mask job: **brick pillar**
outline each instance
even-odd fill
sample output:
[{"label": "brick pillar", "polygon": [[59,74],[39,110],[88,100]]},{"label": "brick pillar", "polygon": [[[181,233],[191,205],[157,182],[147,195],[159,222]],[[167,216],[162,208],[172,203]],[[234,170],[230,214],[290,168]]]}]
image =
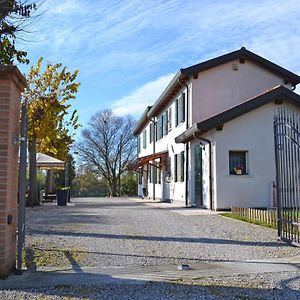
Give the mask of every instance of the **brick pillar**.
[{"label": "brick pillar", "polygon": [[20,110],[20,93],[25,86],[26,82],[24,78],[15,66],[6,66],[0,65],[0,278],[7,276],[11,272],[15,269],[16,255],[16,239],[17,213],[18,181],[18,143],[15,138],[18,137],[19,132]]}]

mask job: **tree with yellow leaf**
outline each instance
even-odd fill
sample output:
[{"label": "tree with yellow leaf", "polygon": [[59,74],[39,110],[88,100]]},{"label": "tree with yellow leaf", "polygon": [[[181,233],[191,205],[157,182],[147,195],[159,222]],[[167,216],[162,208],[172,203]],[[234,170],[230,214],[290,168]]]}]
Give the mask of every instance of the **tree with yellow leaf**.
[{"label": "tree with yellow leaf", "polygon": [[74,135],[73,130],[79,128],[77,110],[71,112],[71,107],[70,100],[74,99],[80,84],[76,82],[78,70],[73,73],[70,72],[60,63],[52,65],[48,63],[44,71],[41,71],[43,58],[40,58],[36,66],[32,66],[27,77],[27,87],[23,94],[23,99],[27,102],[28,108],[28,137],[29,159],[29,205],[33,206],[39,204],[37,189],[36,172],[36,151],[51,155],[61,160],[65,160],[68,154],[70,145],[72,144]]}]

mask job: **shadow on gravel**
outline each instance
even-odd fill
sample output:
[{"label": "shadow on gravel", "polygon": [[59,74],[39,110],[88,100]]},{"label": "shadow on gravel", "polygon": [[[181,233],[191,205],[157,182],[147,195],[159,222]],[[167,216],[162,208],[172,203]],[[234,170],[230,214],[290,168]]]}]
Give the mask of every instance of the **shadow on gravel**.
[{"label": "shadow on gravel", "polygon": [[[198,263],[203,262],[226,263],[230,262],[241,263],[245,263],[249,264],[252,263],[256,264],[259,262],[255,260],[252,261],[246,260],[215,259],[211,260],[199,258],[175,257],[171,256],[151,255],[145,255],[133,254],[123,253],[101,252],[94,251],[78,250],[72,250],[71,252],[67,250],[55,249],[48,249],[40,247],[35,247],[32,249],[45,252],[54,253],[59,252],[59,253],[63,252],[68,259],[73,270],[78,272],[82,272],[81,266],[76,260],[73,255],[74,254],[94,255],[105,256],[128,257],[138,258],[159,259],[161,260],[166,259],[175,259],[179,261]],[[269,261],[271,262],[264,261],[263,264],[280,265],[291,265],[300,270],[300,265],[287,262],[281,262]],[[288,281],[286,284],[287,285]]]},{"label": "shadow on gravel", "polygon": [[229,240],[225,239],[203,238],[197,238],[175,237],[146,236],[128,235],[107,234],[99,233],[91,233],[79,232],[65,231],[49,230],[47,229],[43,230],[37,229],[30,230],[30,234],[38,234],[59,236],[80,237],[102,238],[104,239],[127,240],[147,241],[170,242],[193,243],[216,244],[238,245],[249,246],[254,246],[277,247],[286,247],[286,244],[280,241],[272,242],[259,242],[249,241]]}]

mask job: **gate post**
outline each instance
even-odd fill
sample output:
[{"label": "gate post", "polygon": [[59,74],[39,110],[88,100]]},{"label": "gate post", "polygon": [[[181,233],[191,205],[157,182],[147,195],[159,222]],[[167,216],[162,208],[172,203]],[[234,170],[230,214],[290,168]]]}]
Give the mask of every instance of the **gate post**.
[{"label": "gate post", "polygon": [[20,94],[26,85],[26,81],[16,66],[8,66],[0,65],[0,278],[5,277],[15,269],[16,257],[16,231],[17,219],[18,179],[18,157],[19,141],[20,103]]}]

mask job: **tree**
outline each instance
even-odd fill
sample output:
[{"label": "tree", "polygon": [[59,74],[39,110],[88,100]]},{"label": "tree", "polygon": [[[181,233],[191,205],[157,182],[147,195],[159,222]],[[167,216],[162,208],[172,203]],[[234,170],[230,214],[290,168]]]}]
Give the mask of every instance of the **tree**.
[{"label": "tree", "polygon": [[15,44],[17,37],[17,33],[23,31],[25,22],[31,15],[32,11],[37,9],[36,3],[30,3],[27,1],[5,0],[0,0],[0,64],[12,64],[14,59],[17,59],[18,62],[25,63],[29,63],[29,60],[25,57],[27,56],[27,52],[16,49]]},{"label": "tree", "polygon": [[111,110],[104,110],[94,115],[91,119],[87,128],[82,131],[82,140],[75,146],[83,162],[102,177],[105,179],[111,196],[115,196],[120,195],[121,189],[121,176],[127,169],[127,165],[133,161],[136,157],[136,140],[133,135],[133,129],[135,125],[134,121],[131,116],[122,117],[114,115]]},{"label": "tree", "polygon": [[136,174],[135,174],[131,171],[129,171],[122,175],[121,180],[121,195],[132,196],[136,196],[137,194],[137,190],[138,186],[137,185],[137,181]]},{"label": "tree", "polygon": [[75,160],[71,154],[68,154],[66,161],[66,170],[63,170],[59,172],[58,171],[55,178],[55,182],[56,186],[64,186],[65,184],[71,188],[71,190],[73,186],[73,182],[76,176]]},{"label": "tree", "polygon": [[40,58],[36,67],[32,66],[27,77],[27,87],[24,91],[23,96],[23,101],[27,101],[28,105],[28,136],[29,158],[29,205],[33,206],[39,204],[37,191],[36,174],[36,154],[37,150],[46,154],[49,154],[59,159],[65,160],[69,152],[69,148],[73,141],[73,129],[79,128],[77,112],[76,110],[70,113],[71,105],[69,101],[74,98],[80,84],[75,82],[78,73],[77,69],[74,73],[69,72],[61,63],[52,65],[48,63],[44,71],[41,73],[41,66],[43,59]]},{"label": "tree", "polygon": [[87,168],[81,166],[78,171],[74,180],[74,182],[72,192],[73,197],[74,196],[85,197],[93,197],[97,196],[100,197],[107,196],[108,193],[107,186],[103,179],[98,176],[92,171]]}]

